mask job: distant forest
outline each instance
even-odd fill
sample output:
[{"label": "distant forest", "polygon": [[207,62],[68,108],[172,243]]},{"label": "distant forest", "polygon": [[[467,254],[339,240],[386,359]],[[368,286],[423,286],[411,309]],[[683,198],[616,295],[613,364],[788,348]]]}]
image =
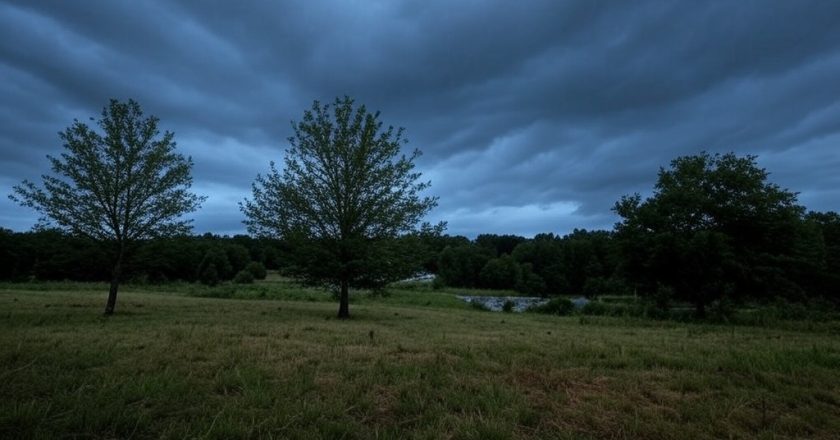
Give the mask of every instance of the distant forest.
[{"label": "distant forest", "polygon": [[[691,272],[710,268],[709,263],[682,262],[678,256],[649,258],[627,251],[637,244],[615,231],[595,231],[577,230],[567,235],[539,234],[532,238],[510,235],[481,234],[472,240],[462,236],[432,235],[419,237],[424,253],[415,271],[437,274],[435,285],[442,286],[514,290],[522,294],[542,296],[569,295],[595,296],[640,294],[666,308],[673,299],[705,306],[723,299],[734,301],[783,299],[789,301],[806,301],[817,298],[840,302],[840,215],[833,213],[808,213],[798,226],[808,235],[784,254],[766,255],[755,267],[739,269],[714,281],[724,284],[719,292],[708,289],[707,298],[692,298],[679,286],[680,280],[702,284]],[[246,235],[226,236],[205,234],[152,240],[138,243],[125,270],[126,280],[133,283],[160,283],[172,281],[215,283],[233,279],[250,265],[283,272],[291,263],[288,247],[280,240],[256,239]],[[109,281],[111,274],[110,255],[99,243],[55,230],[20,232],[0,229],[0,279],[8,281],[50,280]],[[743,261],[720,261],[721,264],[743,265]],[[205,273],[209,265],[215,266],[216,275]],[[236,281],[249,282],[249,277],[241,277]],[[738,290],[739,282],[748,289]]]}]

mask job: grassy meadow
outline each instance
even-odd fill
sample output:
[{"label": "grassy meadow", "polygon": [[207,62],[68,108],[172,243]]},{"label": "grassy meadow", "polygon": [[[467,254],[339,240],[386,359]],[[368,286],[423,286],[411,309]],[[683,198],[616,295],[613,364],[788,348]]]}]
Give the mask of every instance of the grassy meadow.
[{"label": "grassy meadow", "polygon": [[723,325],[617,317],[490,313],[476,310],[454,298],[452,290],[433,291],[415,284],[393,289],[389,295],[356,294],[351,305],[351,321],[335,320],[337,306],[325,292],[302,288],[277,278],[252,285],[209,288],[186,284],[127,286],[121,291],[114,317],[101,317],[107,288],[103,283],[0,284],[0,438],[391,438],[395,439],[622,438],[837,438],[840,431],[840,326],[836,321],[783,326]]}]

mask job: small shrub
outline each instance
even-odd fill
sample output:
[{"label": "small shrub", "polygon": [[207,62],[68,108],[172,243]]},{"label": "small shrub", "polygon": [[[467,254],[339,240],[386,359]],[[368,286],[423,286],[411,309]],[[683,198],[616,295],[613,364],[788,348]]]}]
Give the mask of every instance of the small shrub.
[{"label": "small shrub", "polygon": [[574,310],[574,304],[568,298],[560,297],[554,297],[546,303],[542,305],[531,308],[533,312],[563,316],[570,315]]},{"label": "small shrub", "polygon": [[254,281],[254,276],[250,271],[243,269],[236,274],[233,280],[234,283],[239,284],[252,284]]},{"label": "small shrub", "polygon": [[590,301],[584,305],[581,309],[581,313],[585,315],[589,315],[602,316],[610,314],[610,306],[602,302],[598,301]]},{"label": "small shrub", "polygon": [[245,268],[246,271],[250,272],[254,279],[259,280],[263,280],[266,278],[267,274],[266,268],[263,264],[259,262],[253,261],[248,264]]},{"label": "small shrub", "polygon": [[443,278],[439,276],[435,276],[432,282],[432,289],[434,290],[438,290],[443,288],[446,287]]},{"label": "small shrub", "polygon": [[507,313],[511,313],[513,310],[514,305],[513,301],[509,300],[507,300],[503,303],[502,310],[503,312]]},{"label": "small shrub", "polygon": [[208,267],[211,265],[215,266],[215,271],[217,275],[217,281],[230,279],[234,272],[226,254],[220,247],[213,247],[207,250],[207,251],[199,264],[197,272],[200,281],[203,273],[207,271]]},{"label": "small shrub", "polygon": [[482,311],[490,311],[490,310],[484,303],[477,301],[470,301],[469,303],[472,308],[475,309]]}]

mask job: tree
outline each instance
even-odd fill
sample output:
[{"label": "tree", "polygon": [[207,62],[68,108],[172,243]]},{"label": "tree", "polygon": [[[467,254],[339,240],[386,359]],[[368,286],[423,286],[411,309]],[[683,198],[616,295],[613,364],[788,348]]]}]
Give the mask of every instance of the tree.
[{"label": "tree", "polygon": [[[221,280],[228,280],[232,278],[236,272],[234,268],[230,262],[228,257],[221,245],[211,245],[198,265],[197,276],[202,283],[210,285],[214,285]],[[204,281],[206,277],[203,275],[211,265],[213,268],[212,272],[216,275],[215,280],[211,277],[206,279],[213,281],[209,283]]]},{"label": "tree", "polygon": [[576,294],[580,292],[570,292],[567,271],[563,261],[564,253],[563,242],[552,234],[538,234],[532,239],[521,243],[515,247],[511,256],[522,265],[528,264],[533,272],[540,277],[545,286],[542,294],[554,295],[572,293]]},{"label": "tree", "polygon": [[252,261],[245,268],[245,270],[249,271],[252,275],[254,279],[259,280],[264,280],[267,276],[267,272],[265,267],[262,262]]},{"label": "tree", "polygon": [[533,265],[530,263],[524,263],[520,265],[521,269],[521,277],[519,282],[515,287],[516,291],[530,295],[538,295],[545,296],[547,288],[544,279],[533,271]]},{"label": "tree", "polygon": [[17,236],[13,231],[0,227],[0,280],[12,280],[22,278],[20,268],[20,258],[21,258]]},{"label": "tree", "polygon": [[620,269],[634,281],[636,287],[647,293],[662,291],[660,284],[672,289],[680,298],[694,303],[698,315],[704,315],[707,304],[730,294],[761,296],[788,284],[781,262],[794,253],[794,239],[804,210],[796,202],[796,195],[767,181],[768,172],[757,166],[755,156],[738,157],[733,153],[712,155],[703,153],[695,156],[680,157],[672,161],[670,169],[660,169],[653,195],[643,202],[639,195],[623,196],[613,209],[623,218],[615,227],[624,259]]},{"label": "tree", "polygon": [[225,250],[232,269],[232,273],[237,273],[246,267],[251,261],[250,252],[245,246],[238,244],[229,244]]},{"label": "tree", "polygon": [[[246,217],[245,223],[249,232],[260,237],[281,238],[294,248],[290,255],[294,260],[287,271],[307,282],[337,287],[340,301],[338,318],[349,318],[349,288],[378,287],[397,279],[412,265],[402,264],[410,254],[400,248],[408,242],[397,238],[417,232],[417,225],[436,204],[438,199],[420,195],[430,186],[430,182],[418,182],[422,174],[414,170],[414,161],[421,153],[416,149],[410,156],[400,155],[404,142],[403,129],[383,128],[378,112],[370,114],[363,105],[356,107],[352,98],[336,99],[332,106],[314,102],[310,110],[305,111],[301,122],[291,124],[295,134],[290,138],[282,173],[272,161],[267,176],[258,175],[253,185],[253,199],[244,201],[240,206]],[[423,229],[434,229],[424,223]]]},{"label": "tree", "polygon": [[448,286],[457,287],[478,287],[480,282],[480,274],[482,269],[493,257],[493,252],[487,248],[468,243],[463,245],[453,246],[448,246],[441,251],[438,261],[438,275],[443,283]]},{"label": "tree", "polygon": [[184,214],[195,211],[205,199],[190,192],[192,160],[175,152],[174,134],[168,131],[159,137],[158,120],[155,116],[144,117],[139,104],[132,100],[124,103],[112,99],[97,122],[98,131],[77,120],[69,127],[59,134],[65,150],[59,157],[48,156],[53,174],[42,176],[43,186],[27,181],[15,187],[11,199],[40,213],[39,228],[52,224],[65,231],[92,239],[107,246],[113,254],[111,283],[105,310],[106,315],[113,314],[125,256],[129,245],[139,240],[185,233],[190,229],[189,221],[181,218]]},{"label": "tree", "polygon": [[814,288],[819,291],[821,295],[840,303],[840,214],[830,211],[828,212],[809,212],[806,217],[806,224],[817,231],[819,235],[819,240],[800,240],[801,246],[810,252],[821,251],[821,261],[818,268],[819,273],[806,275],[817,284]]},{"label": "tree", "polygon": [[482,287],[492,289],[513,289],[522,282],[522,270],[519,264],[509,255],[506,254],[498,258],[494,258],[488,261],[479,272],[479,280]]},{"label": "tree", "polygon": [[514,248],[519,244],[526,241],[524,237],[513,235],[480,234],[479,234],[475,240],[475,244],[479,246],[488,248],[494,253],[494,257],[498,257],[505,254],[511,254]]}]

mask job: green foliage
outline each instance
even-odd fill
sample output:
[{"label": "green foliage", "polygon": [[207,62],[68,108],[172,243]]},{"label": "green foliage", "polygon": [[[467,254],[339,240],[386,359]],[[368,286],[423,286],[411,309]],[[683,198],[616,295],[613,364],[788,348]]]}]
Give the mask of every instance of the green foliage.
[{"label": "green foliage", "polygon": [[514,305],[513,301],[509,300],[507,300],[503,303],[502,308],[502,312],[509,313],[513,312]]},{"label": "green foliage", "polygon": [[544,304],[533,307],[529,310],[539,313],[554,315],[565,316],[572,314],[574,311],[574,304],[568,298],[562,297],[554,297]]},{"label": "green foliage", "polygon": [[9,280],[20,279],[20,266],[19,261],[20,255],[15,238],[14,232],[0,227],[0,279]]},{"label": "green foliage", "polygon": [[250,284],[254,283],[255,278],[251,271],[244,269],[236,273],[232,281],[237,284]]},{"label": "green foliage", "polygon": [[816,294],[840,304],[840,214],[833,212],[809,212],[805,220],[808,234],[804,234],[808,240],[797,240],[797,246],[800,254],[810,253],[810,258],[806,258],[807,264],[795,266],[800,270],[800,276],[805,282],[812,295]]},{"label": "green foliage", "polygon": [[238,244],[234,244],[226,246],[225,251],[233,273],[239,272],[245,268],[251,260],[250,252],[245,246]]},{"label": "green foliage", "polygon": [[[377,287],[404,277],[409,266],[420,267],[422,251],[405,252],[416,240],[401,241],[396,239],[416,233],[418,223],[437,203],[436,198],[421,196],[431,183],[419,181],[421,174],[413,169],[420,150],[402,156],[403,130],[390,127],[384,129],[378,113],[369,113],[363,105],[357,107],[351,98],[336,99],[332,106],[314,102],[311,109],[304,112],[302,121],[293,124],[294,136],[289,138],[290,146],[286,151],[282,174],[272,162],[268,176],[258,176],[253,186],[253,198],[240,204],[248,231],[257,236],[283,238],[293,247],[293,261],[287,272],[312,283],[340,286],[340,318],[348,317],[348,293],[350,287]],[[443,224],[436,228],[424,227],[425,231],[440,232]]]},{"label": "green foliage", "polygon": [[532,296],[537,295],[545,295],[547,291],[546,283],[541,276],[534,273],[531,263],[525,263],[520,265],[521,269],[521,277],[518,284],[515,286],[515,290],[521,293]]},{"label": "green foliage", "polygon": [[479,283],[480,273],[482,269],[492,257],[492,253],[488,249],[469,244],[453,247],[447,247],[440,253],[438,265],[439,270],[438,275],[445,285],[455,287],[477,287]]},{"label": "green foliage", "polygon": [[203,284],[211,287],[215,286],[220,282],[221,278],[218,270],[215,263],[209,262],[200,269],[198,277],[199,281]]},{"label": "green foliage", "polygon": [[520,266],[513,258],[508,255],[503,256],[489,260],[483,267],[480,272],[479,277],[481,287],[493,289],[512,289],[521,283],[522,277],[522,272]]},{"label": "green foliage", "polygon": [[483,247],[491,251],[494,257],[498,257],[511,254],[516,246],[526,240],[524,237],[513,235],[479,234],[474,241],[477,246]]},{"label": "green foliage", "polygon": [[707,305],[724,296],[767,296],[780,286],[790,286],[794,284],[780,263],[786,259],[797,258],[793,243],[803,210],[796,202],[795,194],[767,182],[768,173],[757,166],[755,156],[738,157],[732,154],[702,155],[681,157],[672,161],[670,169],[661,169],[653,196],[642,202],[640,195],[624,196],[613,208],[623,219],[616,227],[623,254],[623,271],[643,293],[653,293],[659,282],[672,287],[678,298],[694,303],[698,315],[703,315]]},{"label": "green foliage", "polygon": [[[580,314],[592,316],[612,316],[616,317],[641,316],[644,314],[644,309],[640,307],[609,303],[601,301],[591,301],[580,307]],[[670,318],[670,315],[664,314],[661,318]]]},{"label": "green foliage", "polygon": [[593,277],[587,279],[584,285],[582,292],[583,296],[591,299],[603,295],[609,295],[613,296],[620,295],[628,295],[630,292],[623,280],[616,278]]},{"label": "green foliage", "polygon": [[267,272],[265,267],[262,263],[258,262],[250,262],[244,269],[250,272],[254,279],[259,280],[263,280],[267,277]]},{"label": "green foliage", "polygon": [[521,264],[530,264],[533,272],[541,277],[546,285],[546,294],[560,294],[567,293],[569,289],[563,258],[563,242],[552,234],[539,234],[532,239],[517,245],[512,254],[513,258]]},{"label": "green foliage", "polygon": [[440,253],[437,266],[438,272],[447,285],[458,287],[479,287],[499,289],[512,289],[530,295],[581,294],[588,280],[595,278],[614,278],[619,259],[612,234],[606,231],[575,230],[562,238],[551,234],[539,234],[531,240],[516,236],[480,235],[475,242],[445,248]]},{"label": "green foliage", "polygon": [[470,301],[469,304],[470,308],[481,311],[489,312],[490,310],[483,302],[477,301]]},{"label": "green foliage", "polygon": [[98,121],[99,132],[78,121],[59,134],[66,151],[59,157],[48,156],[54,175],[43,175],[43,187],[27,180],[15,187],[11,198],[24,206],[31,207],[43,215],[43,225],[55,224],[58,228],[98,240],[119,242],[182,233],[189,231],[189,221],[181,218],[183,214],[196,210],[203,198],[190,193],[192,161],[176,153],[172,132],[165,132],[161,138],[156,117],[144,117],[139,105],[133,100],[123,103],[111,99]]},{"label": "green foliage", "polygon": [[426,233],[420,232],[419,238],[423,244],[424,249],[426,253],[423,263],[423,269],[430,273],[437,274],[439,271],[438,267],[439,257],[444,248],[461,246],[470,244],[470,240],[462,236],[452,236],[436,233]]},{"label": "green foliage", "polygon": [[213,266],[213,271],[215,271],[218,280],[229,280],[234,274],[233,269],[224,250],[217,246],[212,246],[205,254],[198,266],[198,277],[205,284],[209,284],[203,281],[203,274],[209,266]]},{"label": "green foliage", "polygon": [[15,187],[11,199],[38,212],[41,216],[39,227],[54,227],[110,246],[113,256],[112,284],[105,312],[111,314],[114,308],[123,260],[128,246],[138,240],[186,233],[191,227],[183,215],[195,211],[204,199],[190,192],[192,161],[175,152],[173,133],[167,132],[160,136],[157,117],[145,117],[139,105],[133,100],[123,103],[112,99],[97,122],[98,131],[77,120],[69,127],[59,134],[65,150],[59,157],[48,156],[53,174],[42,176],[42,186],[26,180]]},{"label": "green foliage", "polygon": [[131,265],[127,270],[129,274],[136,277],[141,276],[156,283],[173,280],[196,281],[198,274],[197,267],[206,253],[207,244],[205,237],[178,236],[144,241],[140,243]]}]

